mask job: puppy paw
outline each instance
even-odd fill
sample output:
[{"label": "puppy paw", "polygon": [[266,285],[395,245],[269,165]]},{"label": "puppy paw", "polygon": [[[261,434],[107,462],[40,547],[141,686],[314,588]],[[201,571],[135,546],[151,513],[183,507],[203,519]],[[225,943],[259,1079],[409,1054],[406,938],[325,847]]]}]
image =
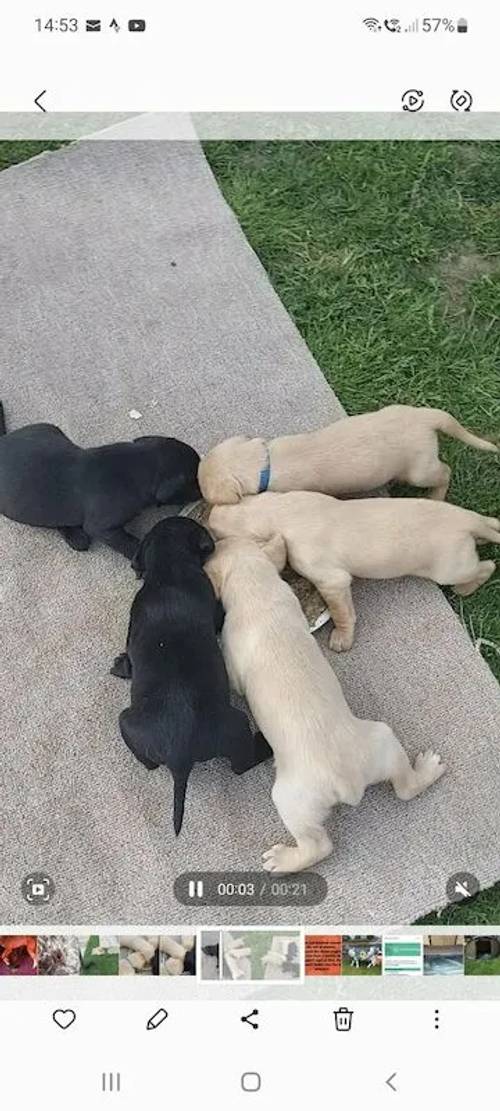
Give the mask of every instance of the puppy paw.
[{"label": "puppy paw", "polygon": [[342,631],[334,627],[330,635],[329,642],[329,646],[333,651],[340,652],[349,651],[352,647],[354,636],[354,632],[348,633]]},{"label": "puppy paw", "polygon": [[278,844],[274,846],[269,850],[263,853],[263,868],[269,872],[285,874],[298,870],[296,860],[297,854],[297,850],[287,846]]},{"label": "puppy paw", "polygon": [[423,786],[429,786],[440,778],[446,772],[446,765],[443,763],[440,755],[432,750],[427,750],[424,752],[419,753],[415,761],[414,770],[420,781]]},{"label": "puppy paw", "polygon": [[113,666],[110,670],[110,674],[116,677],[124,679],[131,679],[131,664],[127,653],[125,652],[116,657]]}]

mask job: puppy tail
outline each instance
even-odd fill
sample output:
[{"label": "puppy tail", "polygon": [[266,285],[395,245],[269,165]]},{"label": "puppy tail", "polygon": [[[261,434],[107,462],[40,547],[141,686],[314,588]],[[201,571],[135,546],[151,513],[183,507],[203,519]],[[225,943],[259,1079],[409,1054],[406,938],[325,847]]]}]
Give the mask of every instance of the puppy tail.
[{"label": "puppy tail", "polygon": [[0,400],[0,435],[5,435],[7,431],[5,417],[4,406]]},{"label": "puppy tail", "polygon": [[184,816],[185,800],[188,780],[191,770],[191,766],[188,767],[178,768],[173,772],[174,784],[174,814],[173,816],[174,830],[177,837],[181,830]]},{"label": "puppy tail", "polygon": [[484,451],[498,452],[500,450],[498,446],[489,440],[481,438],[474,434],[464,427],[452,416],[445,411],[435,409],[431,411],[435,429],[444,433],[468,445]]}]

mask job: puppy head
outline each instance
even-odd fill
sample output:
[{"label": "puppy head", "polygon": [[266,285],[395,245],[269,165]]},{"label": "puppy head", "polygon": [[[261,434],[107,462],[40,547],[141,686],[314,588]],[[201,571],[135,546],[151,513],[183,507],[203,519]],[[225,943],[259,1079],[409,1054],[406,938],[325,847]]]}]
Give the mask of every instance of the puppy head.
[{"label": "puppy head", "polygon": [[135,439],[134,443],[153,461],[154,467],[153,498],[158,506],[173,504],[180,505],[199,499],[201,495],[197,479],[197,474],[200,458],[196,450],[184,442],[171,438],[159,436],[146,436]]},{"label": "puppy head", "polygon": [[214,554],[207,560],[205,570],[211,581],[217,597],[221,598],[224,587],[231,572],[235,569],[243,573],[243,569],[246,564],[250,573],[250,568],[261,561],[266,562],[271,561],[277,571],[281,572],[285,567],[287,559],[286,543],[281,535],[275,534],[263,540],[257,540],[244,537],[230,536],[216,542]]},{"label": "puppy head", "polygon": [[149,572],[167,572],[169,567],[174,562],[181,564],[196,562],[201,568],[214,549],[214,542],[208,531],[196,522],[186,517],[172,517],[160,522],[144,537],[132,562],[132,566],[139,578],[145,578]]},{"label": "puppy head", "polygon": [[214,505],[235,505],[246,493],[257,493],[260,473],[265,455],[265,443],[263,439],[237,436],[228,439],[214,448],[201,460],[198,471],[198,480],[202,494],[206,501]]},{"label": "puppy head", "polygon": [[221,598],[224,584],[234,565],[245,553],[249,544],[255,547],[251,541],[234,537],[230,537],[216,542],[214,552],[206,562],[205,571],[211,582],[217,598]]},{"label": "puppy head", "polygon": [[275,533],[268,533],[260,535],[256,532],[245,531],[245,525],[244,504],[238,507],[220,506],[214,506],[210,513],[208,520],[208,526],[216,539],[233,538],[239,537],[254,541],[272,562],[279,572],[283,570],[287,561],[287,551],[285,541],[281,534]]},{"label": "puppy head", "polygon": [[208,519],[208,526],[216,539],[223,539],[227,537],[241,535],[241,531],[238,526],[241,519],[241,507],[237,507],[225,505],[215,505],[211,510]]}]

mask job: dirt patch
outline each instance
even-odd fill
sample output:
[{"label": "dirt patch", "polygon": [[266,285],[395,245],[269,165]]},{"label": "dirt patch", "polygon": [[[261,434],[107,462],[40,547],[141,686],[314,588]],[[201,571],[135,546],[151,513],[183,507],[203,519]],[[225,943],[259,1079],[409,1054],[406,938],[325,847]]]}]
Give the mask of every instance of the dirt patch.
[{"label": "dirt patch", "polygon": [[479,278],[491,276],[500,270],[500,255],[483,256],[472,248],[459,254],[450,255],[443,259],[439,266],[439,275],[443,284],[443,296],[449,310],[458,313],[462,311],[465,304],[468,286]]}]

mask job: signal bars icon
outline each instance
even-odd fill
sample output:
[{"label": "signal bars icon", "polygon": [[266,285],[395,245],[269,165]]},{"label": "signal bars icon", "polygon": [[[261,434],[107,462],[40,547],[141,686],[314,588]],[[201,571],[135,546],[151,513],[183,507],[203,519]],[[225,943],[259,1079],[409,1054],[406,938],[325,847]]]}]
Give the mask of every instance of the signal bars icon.
[{"label": "signal bars icon", "polygon": [[419,31],[419,19],[417,18],[410,24],[404,28],[405,33],[411,32],[415,33]]}]

